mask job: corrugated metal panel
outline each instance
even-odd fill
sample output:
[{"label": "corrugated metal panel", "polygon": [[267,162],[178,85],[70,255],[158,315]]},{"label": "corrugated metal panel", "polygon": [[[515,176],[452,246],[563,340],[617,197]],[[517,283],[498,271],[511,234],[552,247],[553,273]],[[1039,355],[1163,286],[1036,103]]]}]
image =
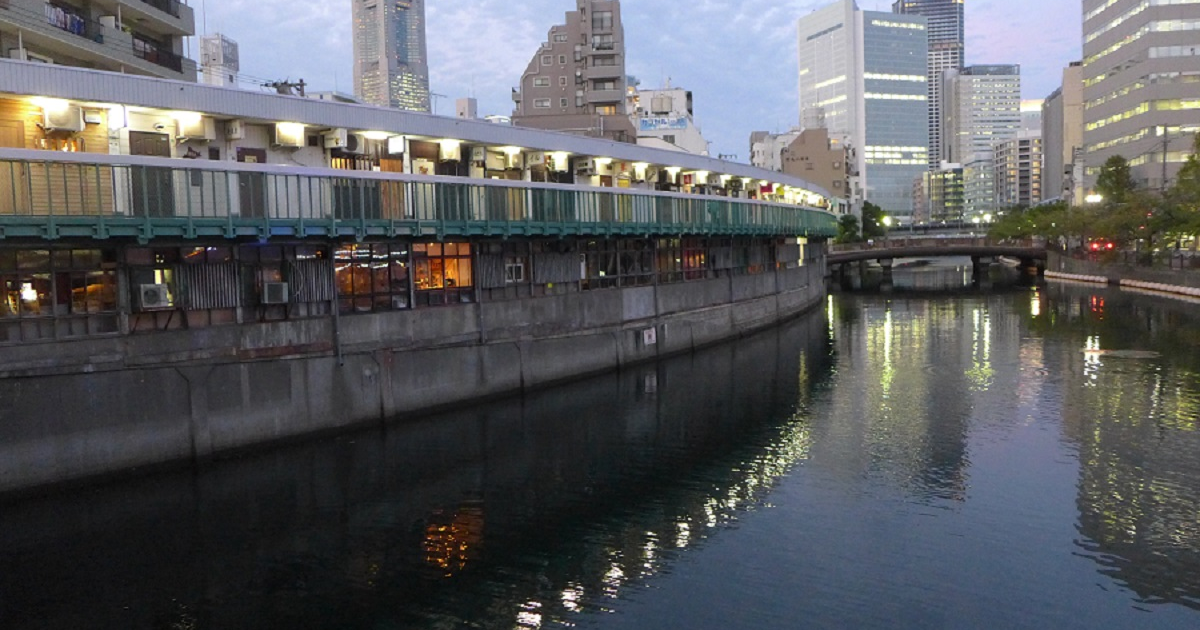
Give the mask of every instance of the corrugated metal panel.
[{"label": "corrugated metal panel", "polygon": [[240,296],[237,267],[236,263],[184,265],[178,266],[179,284],[181,289],[183,309],[190,310],[234,308],[240,305]]},{"label": "corrugated metal panel", "polygon": [[479,287],[484,289],[501,288],[506,286],[505,256],[501,254],[482,254],[477,257],[478,268],[476,281]]},{"label": "corrugated metal panel", "polygon": [[0,60],[0,93],[47,96],[83,101],[126,104],[165,109],[202,112],[226,117],[276,121],[285,120],[320,126],[378,130],[440,138],[451,138],[497,146],[519,146],[535,150],[564,151],[580,155],[611,157],[618,160],[677,166],[687,170],[707,171],[801,187],[832,198],[836,196],[801,179],[775,172],[707,157],[567,134],[360,105],[339,103],[113,73],[93,70],[6,60]]},{"label": "corrugated metal panel", "polygon": [[332,260],[298,260],[290,263],[288,279],[291,291],[291,301],[299,303],[313,303],[328,302],[334,299],[334,290]]},{"label": "corrugated metal panel", "polygon": [[574,252],[562,253],[545,252],[535,254],[533,262],[534,271],[533,276],[535,284],[542,284],[576,282],[580,280],[580,261],[579,254]]}]

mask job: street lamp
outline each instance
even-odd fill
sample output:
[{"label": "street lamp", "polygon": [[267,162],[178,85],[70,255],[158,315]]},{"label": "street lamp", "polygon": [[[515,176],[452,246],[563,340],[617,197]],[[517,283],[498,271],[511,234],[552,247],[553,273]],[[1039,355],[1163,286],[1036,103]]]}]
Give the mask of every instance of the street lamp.
[{"label": "street lamp", "polygon": [[1085,197],[1085,202],[1089,204],[1097,204],[1103,202],[1104,198],[1103,195],[1096,193],[1091,193]]}]

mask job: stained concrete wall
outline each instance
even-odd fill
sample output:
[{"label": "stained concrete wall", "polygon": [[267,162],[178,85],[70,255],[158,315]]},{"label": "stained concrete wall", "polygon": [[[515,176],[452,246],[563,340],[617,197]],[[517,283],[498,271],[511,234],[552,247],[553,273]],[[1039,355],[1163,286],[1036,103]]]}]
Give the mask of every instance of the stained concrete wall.
[{"label": "stained concrete wall", "polygon": [[[461,305],[407,312],[241,326],[7,348],[0,362],[0,493],[125,471],[143,466],[200,460],[234,449],[366,423],[381,422],[473,400],[540,387],[708,345],[772,325],[817,305],[825,294],[823,265],[663,286],[605,290],[512,301]],[[646,333],[653,328],[656,339],[649,345]]]}]

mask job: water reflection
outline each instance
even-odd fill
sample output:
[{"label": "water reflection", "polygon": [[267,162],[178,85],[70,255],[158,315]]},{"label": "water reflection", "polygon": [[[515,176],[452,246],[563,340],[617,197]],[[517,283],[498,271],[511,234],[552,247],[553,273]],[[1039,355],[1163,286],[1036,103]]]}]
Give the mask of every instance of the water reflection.
[{"label": "water reflection", "polygon": [[1102,567],[1103,572],[1134,591],[1144,601],[1154,603],[1172,602],[1200,609],[1200,445],[1200,377],[1195,349],[1200,345],[1200,316],[1193,305],[1164,299],[1059,285],[1053,289],[1055,325],[1047,334],[1085,339],[1082,349],[1061,345],[1061,363],[1070,380],[1065,384],[1064,423],[1067,434],[1079,448],[1081,476],[1079,484],[1080,546]]},{"label": "water reflection", "polygon": [[342,439],[219,464],[193,477],[179,475],[4,507],[0,528],[0,625],[7,629],[105,627],[269,628],[300,627],[537,628],[608,608],[628,589],[660,573],[679,556],[759,505],[778,480],[809,453],[811,389],[827,372],[830,355],[825,324],[819,313],[773,332],[689,356],[517,399]]},{"label": "water reflection", "polygon": [[1085,287],[1053,284],[933,293],[904,291],[833,296],[820,311],[766,335],[518,399],[216,465],[195,474],[167,476],[0,508],[0,628],[542,628],[584,626],[718,628],[817,627],[1195,627],[1200,601],[1200,318],[1189,305]]}]

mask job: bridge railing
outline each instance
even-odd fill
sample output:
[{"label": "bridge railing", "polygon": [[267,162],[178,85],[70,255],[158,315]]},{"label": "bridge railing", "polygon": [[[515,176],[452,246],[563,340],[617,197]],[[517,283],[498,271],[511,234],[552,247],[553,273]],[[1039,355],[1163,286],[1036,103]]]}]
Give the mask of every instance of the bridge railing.
[{"label": "bridge railing", "polygon": [[195,160],[182,167],[177,159],[0,150],[0,236],[55,236],[61,227],[100,223],[106,231],[136,224],[140,236],[213,234],[240,235],[248,227],[272,235],[343,234],[361,236],[404,233],[450,235],[522,234],[738,234],[827,237],[836,235],[836,217],[821,209],[724,197],[499,180],[488,180]]},{"label": "bridge railing", "polygon": [[878,251],[919,248],[954,248],[975,247],[980,248],[993,247],[1038,248],[1046,246],[1042,239],[993,239],[985,237],[886,237],[859,243],[839,244],[831,246],[830,253],[852,253],[868,251]]}]

